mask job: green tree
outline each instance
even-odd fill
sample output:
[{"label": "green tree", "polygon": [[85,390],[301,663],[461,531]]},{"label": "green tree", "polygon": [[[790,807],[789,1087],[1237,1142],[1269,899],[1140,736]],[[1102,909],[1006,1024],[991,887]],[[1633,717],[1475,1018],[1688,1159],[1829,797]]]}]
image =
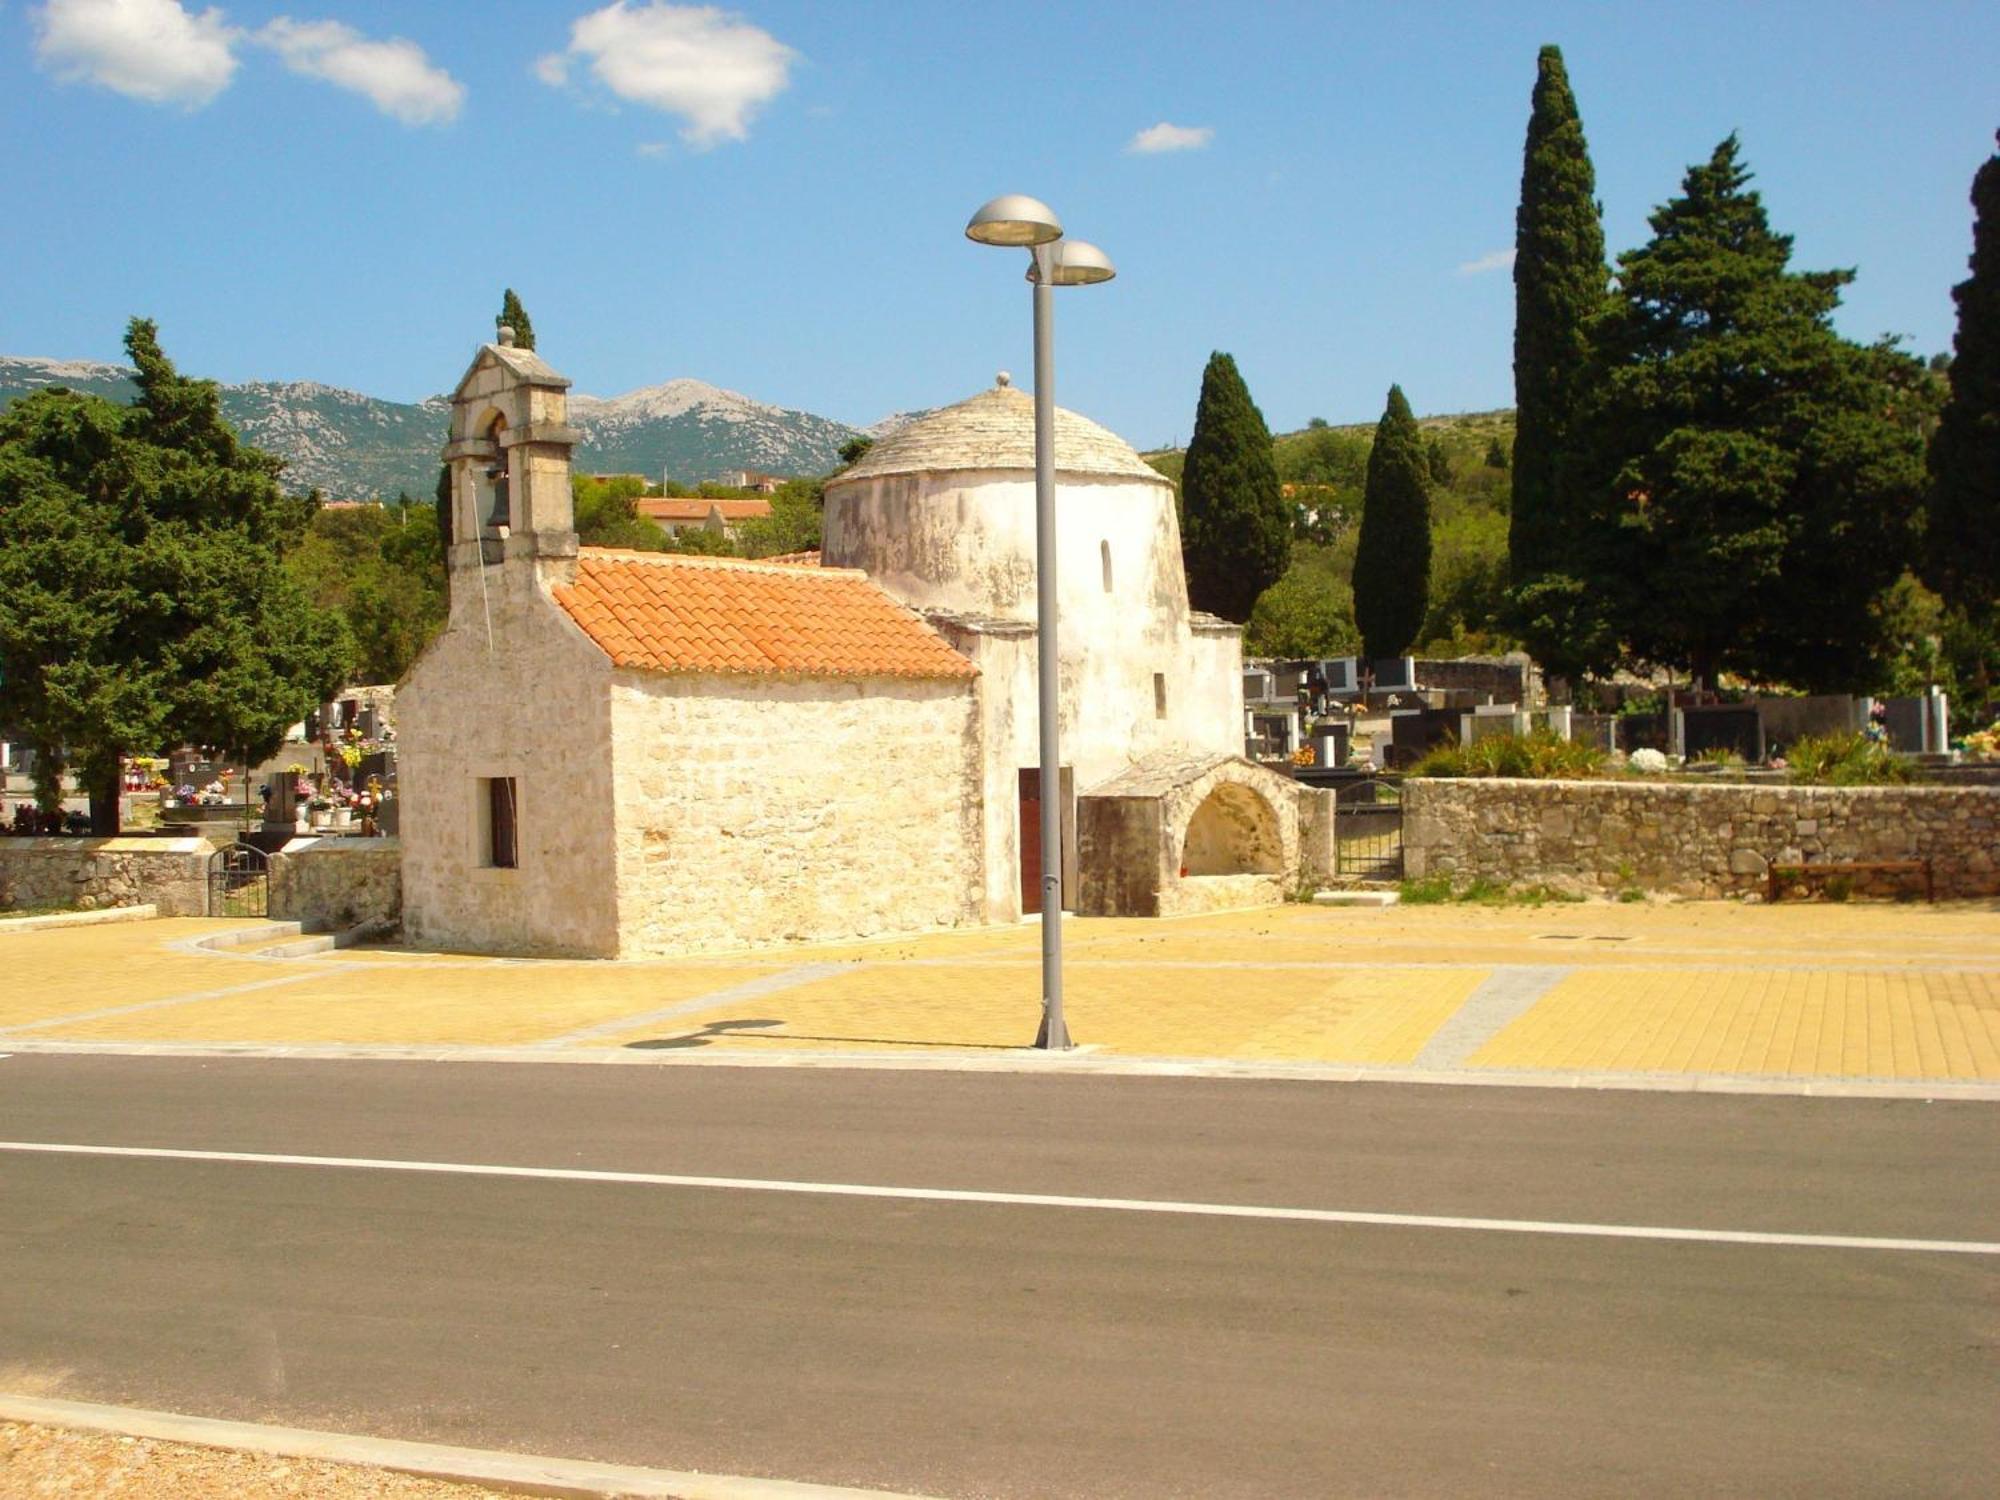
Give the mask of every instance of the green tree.
[{"label": "green tree", "polygon": [[1428,476],[1421,435],[1401,387],[1392,386],[1370,451],[1363,508],[1353,576],[1355,618],[1367,657],[1380,658],[1400,655],[1415,641],[1427,613],[1431,547]]},{"label": "green tree", "polygon": [[1191,604],[1233,621],[1247,620],[1259,596],[1285,573],[1291,547],[1291,519],[1282,498],[1268,429],[1228,353],[1215,352],[1206,366],[1194,427],[1183,470],[1181,490],[1183,545]]},{"label": "green tree", "polygon": [[1453,466],[1449,455],[1441,439],[1434,436],[1426,443],[1425,456],[1427,475],[1432,485],[1440,488],[1449,487],[1454,479]]},{"label": "green tree", "polygon": [[180,376],[160,349],[153,323],[134,318],[124,341],[137,371],[138,397],[128,408],[54,387],[37,392],[0,415],[0,720],[11,724],[53,764],[68,757],[90,795],[94,831],[116,832],[121,756],[183,742],[215,748],[236,759],[259,760],[277,749],[287,727],[340,682],[342,635],[337,619],[312,605],[282,567],[282,554],[304,530],[309,505],[279,488],[280,461],[242,444],[221,418],[216,385]]},{"label": "green tree", "polygon": [[315,605],[339,614],[346,628],[350,682],[396,682],[444,624],[447,611],[444,555],[439,531],[430,512],[403,495],[391,504],[317,510],[285,560],[286,570]]},{"label": "green tree", "polygon": [[646,482],[634,475],[601,477],[573,473],[571,481],[575,530],[581,545],[648,551],[675,550],[660,527],[637,514],[636,501],[643,496]]},{"label": "green tree", "polygon": [[1732,135],[1685,177],[1682,194],[1652,215],[1653,240],[1620,258],[1619,291],[1593,329],[1593,362],[1563,478],[1564,500],[1589,557],[1578,578],[1581,594],[1610,608],[1609,632],[1643,660],[1688,668],[1705,683],[1727,668],[1812,689],[1860,691],[1880,680],[1892,651],[1883,616],[1883,596],[1913,558],[1913,522],[1923,485],[1923,431],[1934,399],[1922,364],[1887,345],[1857,346],[1838,337],[1829,320],[1851,271],[1792,273],[1790,237],[1773,234]]},{"label": "green tree", "polygon": [[516,346],[533,352],[536,346],[532,324],[522,304],[513,289],[507,287],[504,291],[502,309],[496,324],[511,327],[516,335]]},{"label": "green tree", "polygon": [[823,511],[823,480],[786,480],[770,497],[772,510],[769,516],[747,520],[739,528],[739,544],[745,556],[757,558],[817,550],[821,546]]},{"label": "green tree", "polygon": [[[1953,357],[1942,366],[1950,389],[1927,454],[1930,478],[1926,574],[1936,591],[1980,633],[1993,634],[2000,605],[2000,152],[1979,167],[1971,189],[1974,217],[1971,275],[1952,290],[1958,314]],[[1993,678],[1982,670],[1977,687],[1988,688]]]},{"label": "green tree", "polygon": [[1510,462],[1507,450],[1497,435],[1489,441],[1483,462],[1485,467],[1498,471],[1505,472],[1510,468]]},{"label": "green tree", "polygon": [[1244,642],[1246,655],[1313,659],[1351,654],[1359,647],[1350,582],[1352,538],[1345,547],[1302,542],[1295,545],[1286,574],[1259,597],[1247,624]]},{"label": "green tree", "polygon": [[1540,52],[1527,133],[1516,227],[1514,364],[1516,411],[1509,554],[1521,625],[1532,652],[1560,672],[1573,667],[1577,567],[1570,546],[1576,535],[1574,518],[1564,514],[1556,475],[1570,432],[1589,355],[1589,328],[1604,304],[1608,274],[1592,165],[1559,48],[1545,45]]}]

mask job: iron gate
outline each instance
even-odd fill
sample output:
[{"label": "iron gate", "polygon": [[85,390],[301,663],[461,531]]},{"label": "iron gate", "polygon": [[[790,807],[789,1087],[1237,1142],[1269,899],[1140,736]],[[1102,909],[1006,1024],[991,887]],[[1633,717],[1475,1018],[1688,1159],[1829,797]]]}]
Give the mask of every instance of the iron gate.
[{"label": "iron gate", "polygon": [[214,917],[265,917],[268,913],[268,857],[264,851],[253,846],[239,843],[217,850],[208,861],[207,884],[207,915]]},{"label": "iron gate", "polygon": [[1403,878],[1403,814],[1397,782],[1384,778],[1371,778],[1338,787],[1334,820],[1336,873],[1346,879],[1393,881]]}]

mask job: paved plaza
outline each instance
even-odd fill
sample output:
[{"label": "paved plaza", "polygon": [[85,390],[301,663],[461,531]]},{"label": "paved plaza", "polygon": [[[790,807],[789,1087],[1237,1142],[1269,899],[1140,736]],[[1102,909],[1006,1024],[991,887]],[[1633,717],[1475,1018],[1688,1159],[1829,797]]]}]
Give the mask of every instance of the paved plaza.
[{"label": "paved plaza", "polygon": [[797,947],[696,960],[628,962],[506,960],[374,946],[282,957],[290,932],[259,922],[177,919],[6,933],[0,937],[0,1050],[237,1050],[535,1056],[552,1060],[952,1061],[967,1066],[1211,1067],[1243,1071],[1357,1072],[1470,1080],[1627,1083],[1653,1087],[1916,1083],[1985,1092],[2000,1081],[2000,906],[1683,904],[1335,909],[1294,906],[1173,921],[1069,920],[1065,929],[1068,1016],[1083,1055],[1053,1060],[1026,1052],[1038,1015],[1039,931],[1033,924],[874,943]]}]

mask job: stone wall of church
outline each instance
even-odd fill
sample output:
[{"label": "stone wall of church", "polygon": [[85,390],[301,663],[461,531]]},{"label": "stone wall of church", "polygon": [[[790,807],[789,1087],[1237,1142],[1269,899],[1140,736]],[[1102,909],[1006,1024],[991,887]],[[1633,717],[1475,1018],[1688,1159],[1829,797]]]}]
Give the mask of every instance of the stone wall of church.
[{"label": "stone wall of church", "polygon": [[621,670],[612,679],[618,920],[624,956],[710,951],[789,941],[868,937],[952,927],[984,921],[982,807],[973,683],[655,674]]},{"label": "stone wall of church", "polygon": [[[400,826],[405,936],[419,945],[458,950],[552,956],[611,957],[619,951],[613,865],[613,805],[609,662],[537,585],[531,558],[481,569],[476,565],[455,570],[453,624],[415,664],[398,693]],[[492,866],[486,782],[496,777],[515,781],[518,864],[513,869]]]}]

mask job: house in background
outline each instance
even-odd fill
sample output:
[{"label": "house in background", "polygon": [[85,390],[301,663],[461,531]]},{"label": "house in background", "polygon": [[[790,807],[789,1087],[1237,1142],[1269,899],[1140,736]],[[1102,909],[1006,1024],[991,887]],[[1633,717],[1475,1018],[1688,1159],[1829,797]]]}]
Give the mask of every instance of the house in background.
[{"label": "house in background", "polygon": [[697,497],[653,497],[634,500],[635,511],[640,517],[652,522],[670,536],[689,528],[705,530],[717,535],[733,538],[744,521],[769,517],[772,509],[770,500],[760,497],[706,499]]}]

